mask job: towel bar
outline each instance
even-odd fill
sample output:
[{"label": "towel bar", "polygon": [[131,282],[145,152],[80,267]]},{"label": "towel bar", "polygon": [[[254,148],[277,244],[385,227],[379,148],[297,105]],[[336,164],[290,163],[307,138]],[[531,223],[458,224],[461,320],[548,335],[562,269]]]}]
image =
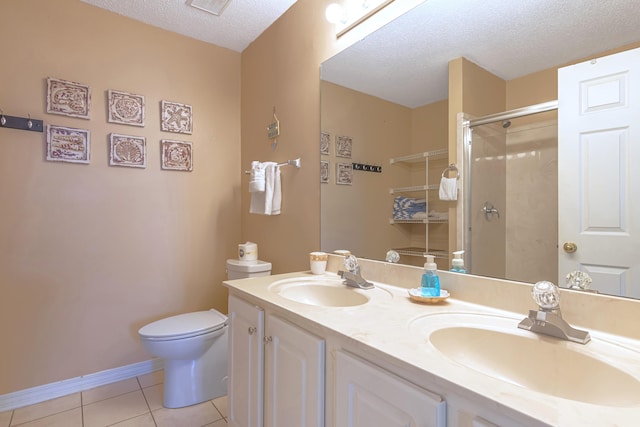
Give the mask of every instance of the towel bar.
[{"label": "towel bar", "polygon": [[[295,166],[296,168],[300,168],[301,166],[301,162],[300,158],[296,158],[298,159],[291,160],[287,160],[287,161],[282,163],[278,163],[277,166]],[[251,171],[246,171],[245,169],[244,173],[247,174],[251,174]]]}]

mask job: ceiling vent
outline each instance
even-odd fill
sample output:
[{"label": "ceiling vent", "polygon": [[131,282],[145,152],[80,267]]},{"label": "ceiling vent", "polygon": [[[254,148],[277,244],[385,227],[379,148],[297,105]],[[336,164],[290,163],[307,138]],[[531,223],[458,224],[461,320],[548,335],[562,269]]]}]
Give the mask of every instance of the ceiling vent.
[{"label": "ceiling vent", "polygon": [[217,16],[221,15],[222,13],[231,1],[232,0],[187,0],[187,4],[193,7],[207,12],[213,14]]}]

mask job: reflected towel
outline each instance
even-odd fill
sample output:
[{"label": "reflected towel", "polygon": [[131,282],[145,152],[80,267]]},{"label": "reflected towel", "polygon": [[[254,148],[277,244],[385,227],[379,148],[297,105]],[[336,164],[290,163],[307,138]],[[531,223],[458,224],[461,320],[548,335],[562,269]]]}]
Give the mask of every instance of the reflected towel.
[{"label": "reflected towel", "polygon": [[252,161],[251,166],[249,188],[249,192],[253,193],[256,192],[265,192],[265,168],[266,164],[258,161]]},{"label": "reflected towel", "polygon": [[457,178],[452,178],[442,177],[440,184],[439,191],[439,196],[440,200],[449,201],[453,201],[457,200]]},{"label": "reflected towel", "polygon": [[255,192],[251,193],[251,198],[250,213],[266,215],[276,215],[280,214],[281,208],[281,180],[280,167],[274,162],[265,162],[265,190],[262,192]]}]

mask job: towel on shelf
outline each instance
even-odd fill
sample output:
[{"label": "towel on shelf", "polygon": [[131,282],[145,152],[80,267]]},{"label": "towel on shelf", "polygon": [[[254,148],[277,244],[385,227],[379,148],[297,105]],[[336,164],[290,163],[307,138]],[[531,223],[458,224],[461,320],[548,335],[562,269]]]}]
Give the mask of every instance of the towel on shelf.
[{"label": "towel on shelf", "polygon": [[280,167],[274,162],[264,162],[265,180],[265,190],[261,192],[251,192],[251,198],[250,213],[266,215],[276,215],[280,214],[282,197],[281,192],[281,180]]},{"label": "towel on shelf", "polygon": [[427,204],[426,199],[422,199],[408,198],[403,196],[399,196],[394,199],[393,216],[394,219],[402,220],[421,219],[419,214],[425,214],[426,212]]},{"label": "towel on shelf", "polygon": [[442,177],[440,184],[439,191],[439,196],[440,200],[447,201],[453,201],[457,200],[457,178]]},{"label": "towel on shelf", "polygon": [[252,161],[251,166],[249,188],[249,192],[253,193],[256,192],[265,192],[265,170],[266,164],[258,161]]},{"label": "towel on shelf", "polygon": [[438,212],[434,210],[431,210],[428,215],[428,218],[432,220],[448,220],[448,212]]}]

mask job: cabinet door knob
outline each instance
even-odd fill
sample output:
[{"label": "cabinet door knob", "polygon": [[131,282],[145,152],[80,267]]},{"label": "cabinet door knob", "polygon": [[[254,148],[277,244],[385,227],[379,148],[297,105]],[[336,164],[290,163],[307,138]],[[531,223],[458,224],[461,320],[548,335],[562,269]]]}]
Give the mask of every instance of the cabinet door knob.
[{"label": "cabinet door knob", "polygon": [[272,340],[272,337],[270,336],[265,336],[264,338],[264,342],[265,344],[269,344]]},{"label": "cabinet door knob", "polygon": [[255,327],[249,327],[248,330],[249,335],[253,335],[257,330],[257,328]]}]

